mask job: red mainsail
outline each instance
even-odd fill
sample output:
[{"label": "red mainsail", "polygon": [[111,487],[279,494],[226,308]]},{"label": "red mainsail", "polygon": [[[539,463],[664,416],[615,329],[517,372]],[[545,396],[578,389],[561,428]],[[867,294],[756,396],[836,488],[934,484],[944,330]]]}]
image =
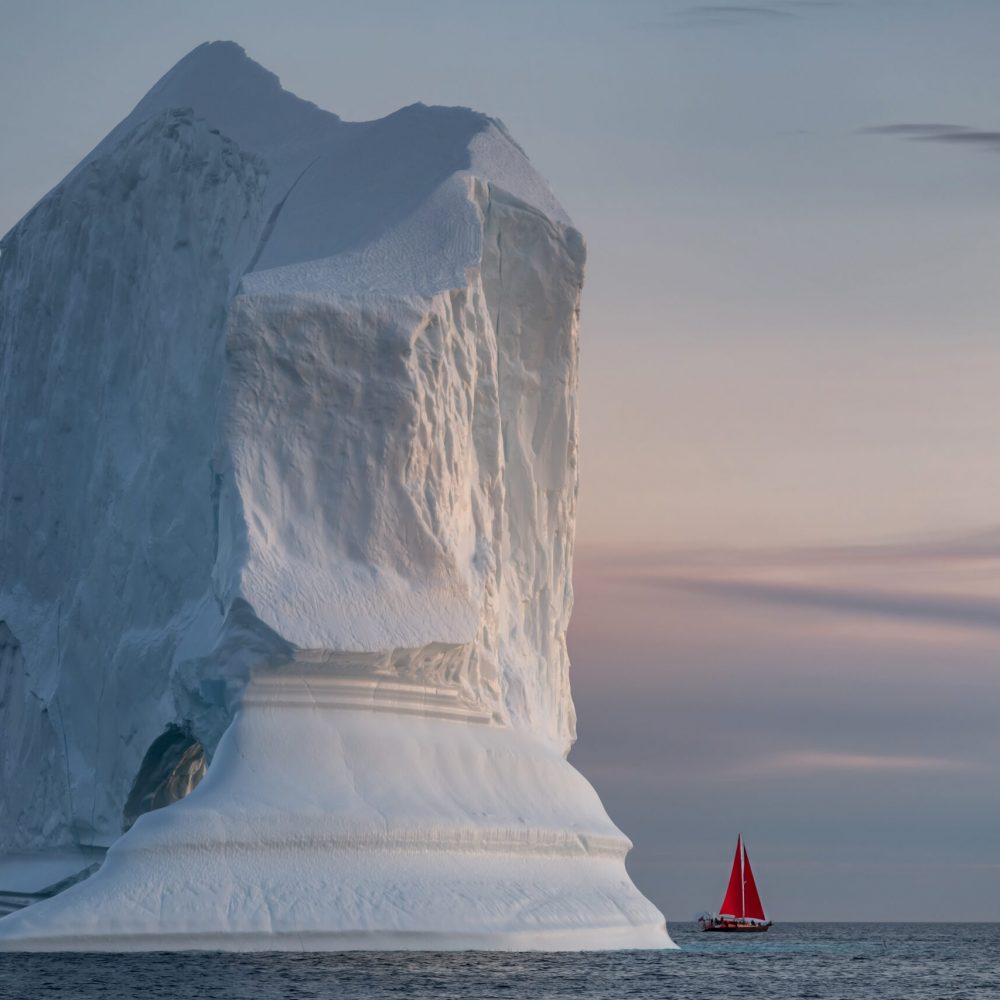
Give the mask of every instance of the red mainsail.
[{"label": "red mainsail", "polygon": [[719,911],[721,915],[762,920],[766,919],[746,850],[740,834],[738,838],[731,875],[723,903]]},{"label": "red mainsail", "polygon": [[743,854],[741,835],[738,840],[730,879],[723,903],[719,911],[720,915],[739,917],[743,916],[743,893],[741,869],[742,855]]}]

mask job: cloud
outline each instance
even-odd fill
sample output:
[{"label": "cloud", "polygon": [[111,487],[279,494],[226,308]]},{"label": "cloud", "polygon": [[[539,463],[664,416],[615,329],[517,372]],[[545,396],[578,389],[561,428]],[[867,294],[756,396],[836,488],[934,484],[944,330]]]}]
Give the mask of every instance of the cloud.
[{"label": "cloud", "polygon": [[1000,131],[979,131],[970,129],[962,132],[945,132],[938,134],[915,136],[918,141],[932,141],[957,144],[977,145],[1000,150]]},{"label": "cloud", "polygon": [[713,5],[693,6],[680,10],[677,15],[691,17],[752,19],[781,19],[795,16],[792,12],[771,7],[751,5]]},{"label": "cloud", "polygon": [[942,123],[898,123],[866,127],[858,130],[861,134],[917,136],[932,134],[942,134],[968,131],[968,127],[962,125]]},{"label": "cloud", "polygon": [[703,7],[685,7],[674,15],[680,21],[689,24],[744,24],[762,21],[784,21],[796,17],[791,11],[778,9],[774,7],[759,7],[746,4],[710,4]]},{"label": "cloud", "polygon": [[958,535],[925,537],[875,543],[752,549],[708,549],[661,551],[581,550],[577,568],[581,578],[601,580],[606,587],[670,590],[746,603],[851,616],[901,620],[916,624],[1000,632],[1000,547],[1000,529],[991,527]]},{"label": "cloud", "polygon": [[712,4],[708,5],[684,7],[668,15],[668,20],[647,22],[640,26],[644,29],[667,29],[713,26],[753,24],[767,22],[784,22],[796,19],[798,15],[794,11],[775,6],[745,4],[741,5]]},{"label": "cloud", "polygon": [[890,591],[857,587],[833,587],[796,583],[778,583],[741,579],[718,579],[663,575],[640,578],[637,583],[768,605],[812,609],[834,613],[898,619],[919,623],[1000,631],[1000,600],[970,595],[932,594]]},{"label": "cloud", "polygon": [[768,3],[721,4],[689,4],[667,14],[666,19],[648,22],[636,26],[642,29],[669,30],[681,28],[787,23],[798,20],[803,13],[847,6],[846,0],[772,0]]},{"label": "cloud", "polygon": [[934,142],[983,148],[1000,151],[1000,131],[984,130],[956,124],[940,123],[897,123],[866,127],[859,130],[860,134],[898,136],[912,141],[925,142]]},{"label": "cloud", "polygon": [[899,566],[920,563],[928,564],[957,563],[972,565],[987,562],[1000,562],[1000,527],[993,526],[966,533],[862,543],[786,547],[653,550],[622,550],[607,552],[586,548],[582,552],[582,562],[599,557],[604,566],[613,571],[630,573],[642,569],[723,568],[727,569],[802,568]]},{"label": "cloud", "polygon": [[919,773],[975,770],[974,766],[966,761],[943,757],[911,755],[846,753],[811,750],[790,750],[763,756],[750,762],[741,773],[792,772],[906,773],[911,772]]}]

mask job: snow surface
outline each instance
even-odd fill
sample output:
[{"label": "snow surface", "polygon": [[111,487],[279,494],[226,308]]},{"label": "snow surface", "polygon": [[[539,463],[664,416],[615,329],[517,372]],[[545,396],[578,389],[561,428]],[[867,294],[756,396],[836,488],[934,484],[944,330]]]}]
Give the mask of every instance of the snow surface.
[{"label": "snow surface", "polygon": [[[100,873],[62,894],[0,921],[0,947],[461,947],[668,946],[662,918],[634,889],[623,870],[627,843],[564,756],[575,736],[566,647],[577,476],[577,334],[584,242],[502,125],[469,109],[410,106],[376,122],[349,123],[296,97],[233,43],[209,43],[182,59],[105,140],[5,237],[0,258],[0,504],[6,551],[0,574],[0,851],[45,853],[82,845],[113,846]],[[214,755],[205,780],[183,801],[141,817],[121,839],[124,805],[148,747],[170,725],[180,725]]]},{"label": "snow surface", "polygon": [[417,703],[435,702],[435,692],[398,684],[374,724],[370,704],[381,696],[350,680],[300,674],[251,685],[249,698],[221,742],[207,778],[186,798],[168,809],[147,813],[111,848],[100,874],[52,899],[20,912],[0,948],[85,950],[149,948],[152,925],[157,948],[223,949],[434,948],[499,947],[524,949],[665,946],[662,916],[631,886],[623,864],[629,844],[610,822],[592,788],[552,746],[510,729],[448,713],[446,704],[418,713]]}]

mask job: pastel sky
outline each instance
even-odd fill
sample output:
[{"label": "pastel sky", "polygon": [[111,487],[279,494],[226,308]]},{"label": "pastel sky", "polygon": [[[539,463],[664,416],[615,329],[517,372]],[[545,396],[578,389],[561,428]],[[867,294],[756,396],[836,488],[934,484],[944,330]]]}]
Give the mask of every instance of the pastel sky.
[{"label": "pastel sky", "polygon": [[570,633],[580,738],[571,758],[594,781],[614,818],[637,843],[629,865],[639,884],[674,921],[719,904],[737,831],[746,833],[766,904],[777,919],[1000,919],[1000,512],[1000,329],[1000,4],[992,0],[775,0],[730,4],[636,0],[257,2],[6,0],[0,44],[0,231],[5,231],[122,118],[165,69],[202,40],[234,38],[293,91],[349,119],[377,118],[411,102],[469,105],[504,119],[588,238],[589,261],[583,313],[582,472],[574,621]]}]

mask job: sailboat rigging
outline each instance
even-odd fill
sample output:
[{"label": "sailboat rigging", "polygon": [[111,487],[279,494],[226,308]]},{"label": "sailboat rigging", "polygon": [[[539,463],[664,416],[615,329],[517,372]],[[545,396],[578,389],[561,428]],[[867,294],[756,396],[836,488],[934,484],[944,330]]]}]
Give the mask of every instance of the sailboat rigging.
[{"label": "sailboat rigging", "polygon": [[721,931],[766,932],[772,923],[766,917],[753,874],[745,844],[740,833],[737,841],[736,850],[729,882],[719,913],[703,916],[698,919],[703,931]]}]

